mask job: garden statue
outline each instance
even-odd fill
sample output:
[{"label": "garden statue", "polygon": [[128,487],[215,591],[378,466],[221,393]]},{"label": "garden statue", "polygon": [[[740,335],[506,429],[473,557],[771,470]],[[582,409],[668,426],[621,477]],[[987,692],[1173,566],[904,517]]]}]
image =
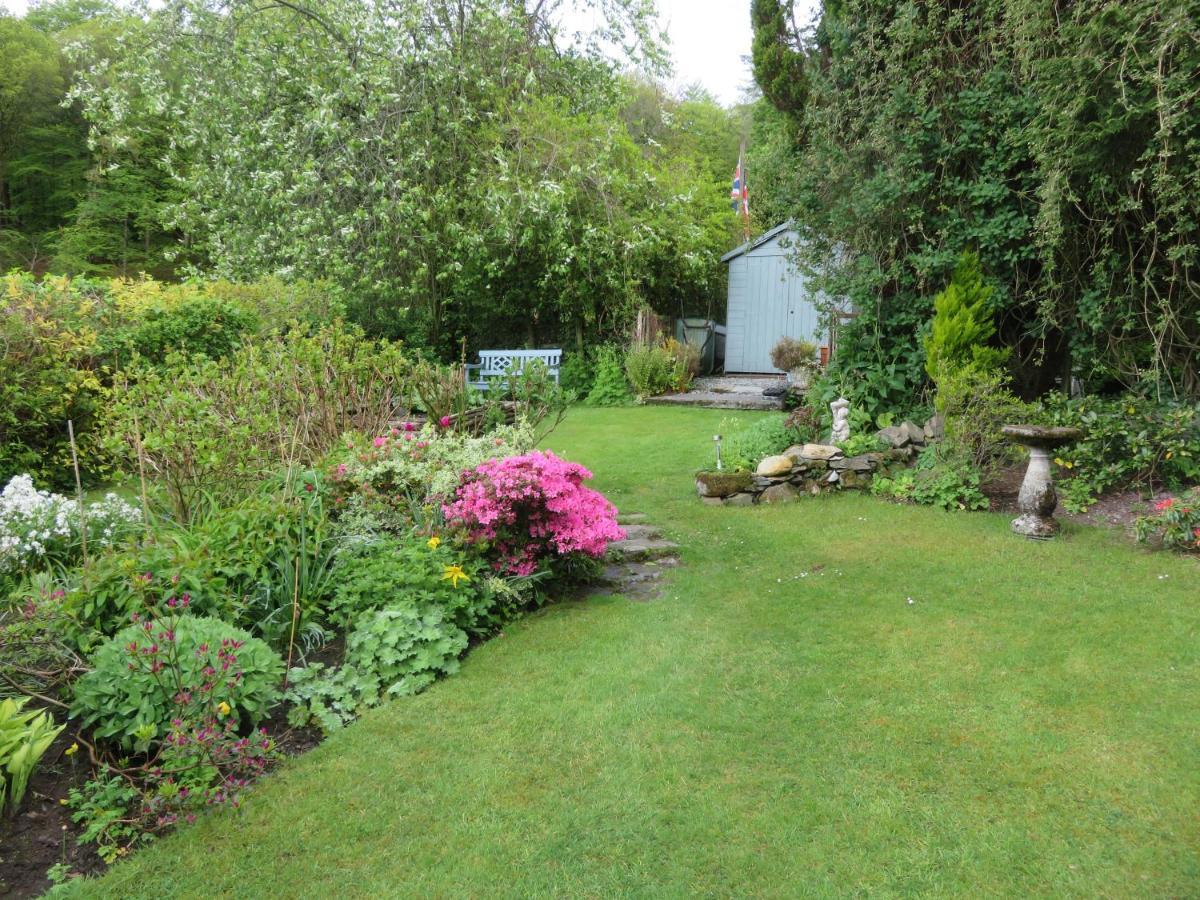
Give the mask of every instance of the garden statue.
[{"label": "garden statue", "polygon": [[849,401],[844,398],[838,398],[829,405],[833,415],[832,434],[832,443],[838,444],[846,441],[850,437],[849,416]]},{"label": "garden statue", "polygon": [[1021,515],[1012,522],[1013,531],[1034,539],[1048,539],[1058,532],[1059,524],[1052,516],[1058,502],[1050,466],[1050,450],[1078,439],[1082,433],[1079,429],[1064,427],[1053,428],[1028,425],[1006,425],[1001,428],[1003,434],[1011,440],[1027,447],[1030,453],[1029,464],[1018,495],[1018,505]]}]

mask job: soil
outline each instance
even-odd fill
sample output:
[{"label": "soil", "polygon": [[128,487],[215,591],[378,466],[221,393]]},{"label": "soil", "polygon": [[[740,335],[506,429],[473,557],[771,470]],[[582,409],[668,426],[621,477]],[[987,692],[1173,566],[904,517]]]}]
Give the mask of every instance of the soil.
[{"label": "soil", "polygon": [[0,818],[0,898],[38,897],[52,885],[45,875],[49,867],[64,862],[79,874],[94,874],[104,869],[104,864],[90,847],[77,847],[75,836],[77,828],[70,820],[70,811],[60,802],[66,798],[68,789],[90,776],[90,770],[85,751],[69,757],[65,752],[75,740],[75,732],[68,726],[48,749],[30,781],[24,800],[15,815]]},{"label": "soil", "polygon": [[[1139,488],[1133,488],[1106,494],[1084,513],[1070,513],[1063,508],[1061,499],[1055,511],[1055,517],[1063,521],[1086,525],[1119,529],[1132,539],[1134,521],[1150,511],[1154,502],[1171,496],[1170,492],[1163,490],[1150,491]],[[1026,467],[1023,463],[1003,469],[991,480],[982,485],[982,490],[989,500],[993,511],[1017,514],[1017,497]]]},{"label": "soil", "polygon": [[[76,843],[81,828],[70,820],[70,811],[63,803],[70,788],[80,786],[92,776],[92,768],[83,747],[76,755],[67,755],[66,751],[76,739],[75,730],[69,725],[46,752],[32,777],[23,802],[15,815],[0,818],[0,899],[39,897],[52,886],[46,871],[55,864],[66,863],[74,875],[93,875],[102,872],[106,867],[91,845],[82,847]],[[324,739],[319,729],[310,727],[300,729],[288,728],[285,710],[281,705],[272,717],[262,723],[275,738],[277,745],[285,756],[295,756],[312,749]]]}]

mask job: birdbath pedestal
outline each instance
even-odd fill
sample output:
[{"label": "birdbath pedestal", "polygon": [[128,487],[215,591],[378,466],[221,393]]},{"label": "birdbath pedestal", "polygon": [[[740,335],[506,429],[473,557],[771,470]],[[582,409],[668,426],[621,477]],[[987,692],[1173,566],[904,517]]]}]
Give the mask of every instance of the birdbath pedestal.
[{"label": "birdbath pedestal", "polygon": [[1050,450],[1074,442],[1083,434],[1079,429],[1067,427],[1045,427],[1030,425],[1004,425],[1000,431],[1010,440],[1027,447],[1030,453],[1029,464],[1018,495],[1018,507],[1021,515],[1012,522],[1013,531],[1033,539],[1049,539],[1059,531],[1059,523],[1052,517],[1057,501],[1050,464]]}]

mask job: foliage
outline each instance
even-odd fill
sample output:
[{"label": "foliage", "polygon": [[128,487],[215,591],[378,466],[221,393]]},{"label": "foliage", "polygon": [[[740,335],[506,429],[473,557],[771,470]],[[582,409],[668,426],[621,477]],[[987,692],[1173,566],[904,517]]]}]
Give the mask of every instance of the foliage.
[{"label": "foliage", "polygon": [[838,442],[837,446],[842,450],[845,456],[856,456],[884,449],[884,444],[873,433],[858,431],[850,435],[846,440]]},{"label": "foliage", "polygon": [[1001,427],[1006,424],[1019,424],[1036,416],[1036,407],[1018,399],[1008,387],[1006,378],[998,368],[985,369],[973,364],[957,369],[942,369],[938,382],[937,407],[945,417],[944,454],[960,459],[973,468],[983,472],[991,470],[996,464],[1012,458],[1013,446],[1002,436]]},{"label": "foliage", "polygon": [[426,507],[436,508],[437,501],[454,493],[462,473],[498,456],[517,455],[530,451],[535,443],[533,430],[522,423],[498,428],[486,435],[470,436],[439,425],[418,426],[411,422],[403,422],[368,441],[352,436],[347,437],[344,454],[340,451],[329,460],[329,484],[334,508],[341,519],[365,519],[373,526],[367,530],[382,529],[404,534],[413,525],[424,521]]},{"label": "foliage", "polygon": [[687,391],[699,371],[700,363],[700,348],[694,345],[677,341],[672,337],[663,343],[664,348],[672,358],[671,379],[670,389],[681,393]]},{"label": "foliage", "polygon": [[94,726],[96,737],[111,740],[125,748],[143,751],[164,740],[178,741],[178,721],[190,729],[211,712],[251,725],[263,718],[279,696],[277,684],[283,673],[283,661],[267,644],[219,620],[190,615],[186,598],[180,598],[178,604],[167,601],[171,611],[164,615],[138,616],[132,624],[102,645],[90,659],[92,670],[77,681],[71,712],[86,726]]},{"label": "foliage", "polygon": [[925,343],[926,355],[926,371],[940,389],[941,381],[969,365],[987,373],[1000,367],[1006,354],[987,345],[996,332],[992,319],[991,299],[995,289],[985,283],[977,254],[967,251],[961,255],[948,286],[934,298],[934,315],[929,335]]},{"label": "foliage", "polygon": [[445,613],[448,622],[470,634],[483,634],[503,623],[512,613],[505,603],[498,604],[495,580],[479,562],[436,535],[429,538],[413,535],[406,538],[382,537],[349,549],[340,555],[333,573],[337,586],[330,604],[330,615],[347,626],[366,612],[408,603],[420,609],[435,608]]},{"label": "foliage", "polygon": [[616,406],[628,403],[631,398],[628,381],[626,380],[624,364],[621,352],[613,345],[604,345],[599,348],[596,355],[595,376],[592,387],[586,398],[586,404],[593,406]]},{"label": "foliage", "polygon": [[467,647],[467,634],[452,623],[449,613],[436,606],[422,607],[410,602],[402,601],[382,609],[366,611],[357,617],[347,639],[345,660],[341,668],[326,673],[319,664],[290,673],[288,698],[295,704],[288,719],[298,725],[314,719],[325,731],[331,731],[351,720],[362,709],[376,705],[386,697],[411,695],[421,692],[442,675],[452,674],[458,670],[458,658]]},{"label": "foliage", "polygon": [[626,352],[624,363],[625,373],[638,401],[643,402],[648,398],[665,392],[672,387],[674,380],[675,359],[671,352],[663,345],[654,344],[650,345],[635,345]]},{"label": "foliage", "polygon": [[23,711],[28,699],[10,699],[0,699],[0,814],[15,811],[22,801],[30,778],[42,756],[66,725],[55,726],[51,715],[43,710]]},{"label": "foliage", "polygon": [[617,46],[657,75],[665,58],[651,5],[639,0],[596,2],[595,32],[576,34],[565,29],[556,3],[521,7],[495,0],[381,3],[320,0],[314,7],[264,10],[252,3],[187,0],[176,10],[144,10],[134,40],[88,60],[71,95],[81,103],[97,147],[118,148],[157,128],[173,136],[155,160],[170,187],[160,197],[159,218],[184,234],[188,252],[223,276],[245,278],[271,273],[328,279],[347,293],[351,315],[377,334],[410,336],[446,359],[458,356],[464,336],[470,345],[558,342],[564,334],[614,336],[642,301],[674,307],[680,295],[715,303],[721,288],[719,250],[728,244],[731,225],[711,171],[729,166],[730,118],[715,102],[696,97],[661,105],[654,129],[634,132],[630,108],[641,101],[637,81],[622,76],[603,48]]},{"label": "foliage", "polygon": [[[898,407],[921,391],[925,298],[953,267],[961,247],[974,247],[992,280],[997,346],[1011,349],[1018,397],[1040,396],[1074,366],[1093,387],[1115,377],[1129,384],[1148,378],[1163,395],[1196,395],[1200,388],[1196,290],[1200,224],[1190,210],[1200,175],[1200,156],[1182,151],[1198,140],[1194,74],[1200,61],[1200,21],[1185,0],[1095,0],[1063,8],[1024,0],[992,0],[963,4],[847,0],[826,4],[815,35],[779,27],[790,2],[761,0],[755,21],[756,72],[768,100],[783,110],[782,122],[765,115],[750,149],[751,170],[787,173],[759,184],[760,205],[794,219],[803,236],[796,253],[827,298],[830,321],[853,309],[858,315],[840,324],[833,374],[845,391],[888,370],[901,384],[890,397],[867,389],[846,396],[872,402],[871,412]],[[788,96],[778,97],[776,78],[798,59],[803,58],[804,79],[787,82]],[[806,86],[800,111],[789,94]],[[760,45],[771,54],[772,66],[761,65]]]},{"label": "foliage", "polygon": [[110,492],[101,501],[82,504],[60,495],[37,490],[28,475],[17,475],[0,491],[0,585],[5,577],[12,578],[36,569],[72,563],[80,557],[84,536],[93,551],[117,544],[140,528],[142,516],[141,511]]},{"label": "foliage", "polygon": [[968,466],[937,461],[935,450],[926,449],[916,469],[903,469],[890,476],[876,475],[871,482],[871,494],[894,500],[936,506],[948,511],[963,510],[983,510],[989,508],[989,501],[980,489],[980,475]]},{"label": "foliage", "polygon": [[811,443],[820,441],[822,417],[812,406],[799,405],[790,411],[785,420],[785,427],[789,433],[795,436],[795,443]]},{"label": "foliage", "polygon": [[1184,496],[1167,498],[1156,503],[1152,514],[1138,518],[1135,525],[1138,541],[1155,542],[1164,547],[1183,552],[1200,552],[1200,488],[1194,488]]},{"label": "foliage", "polygon": [[564,461],[548,452],[534,451],[526,455],[490,460],[465,473],[458,488],[443,508],[448,524],[464,528],[470,542],[483,545],[498,572],[526,576],[562,557],[578,554],[599,558],[604,554],[610,541],[623,539],[625,533],[616,523],[616,509],[601,494],[582,485],[592,474],[580,465]]},{"label": "foliage", "polygon": [[770,353],[771,362],[778,369],[789,372],[800,369],[812,369],[816,367],[817,363],[815,356],[817,348],[815,344],[810,341],[796,339],[785,335],[779,339],[773,347]]},{"label": "foliage", "polygon": [[583,352],[566,352],[560,367],[560,380],[563,390],[580,398],[586,397],[591,390],[596,378],[596,367],[593,355]]},{"label": "foliage", "polygon": [[1065,508],[1074,511],[1086,509],[1105,491],[1133,486],[1148,488],[1163,485],[1172,489],[1200,481],[1200,404],[1156,401],[1149,398],[1129,394],[1112,398],[1088,397],[1072,399],[1053,394],[1041,403],[1041,414],[1047,424],[1081,428],[1084,437],[1062,450],[1055,461],[1063,472],[1073,476],[1059,485]]},{"label": "foliage", "polygon": [[798,426],[789,424],[790,419],[779,415],[770,415],[756,419],[749,425],[723,424],[724,434],[722,454],[726,465],[735,471],[754,471],[764,457],[778,454],[800,440],[806,432]]},{"label": "foliage", "polygon": [[163,364],[172,351],[180,351],[190,355],[198,354],[217,360],[229,355],[241,342],[243,337],[257,330],[258,321],[255,315],[242,307],[224,300],[202,294],[198,294],[168,307],[154,306],[145,309],[136,321],[105,335],[103,341],[108,354],[124,354],[126,358],[135,353],[152,363]]},{"label": "foliage", "polygon": [[72,812],[72,820],[83,827],[76,841],[81,845],[95,844],[98,853],[105,862],[111,864],[139,843],[149,839],[149,835],[142,832],[138,825],[141,800],[141,793],[129,780],[118,775],[102,774],[96,778],[86,781],[82,787],[69,788],[67,804]]},{"label": "foliage", "polygon": [[205,497],[224,502],[236,501],[274,471],[310,465],[337,445],[346,431],[381,433],[387,422],[408,403],[410,365],[396,344],[366,340],[360,331],[333,324],[309,334],[296,330],[244,345],[221,362],[203,357],[169,357],[169,370],[143,366],[134,368],[113,386],[112,437],[132,468],[141,462],[168,494],[175,517],[186,523]]},{"label": "foliage", "polygon": [[279,491],[262,491],[236,505],[214,511],[188,526],[159,523],[141,544],[101,555],[63,585],[61,609],[72,621],[66,633],[85,650],[99,636],[110,636],[128,624],[131,616],[162,604],[173,596],[186,596],[193,614],[221,617],[251,630],[276,647],[284,649],[290,639],[294,613],[298,632],[306,639],[312,636],[332,589],[329,573],[334,549],[318,491],[297,487],[294,497]]},{"label": "foliage", "polygon": [[53,277],[37,282],[25,275],[0,276],[0,482],[27,471],[38,481],[57,488],[73,484],[67,422],[72,420],[79,439],[83,476],[90,481],[108,472],[107,460],[92,438],[93,423],[104,415],[105,390],[93,367],[102,308],[100,293],[87,284]]}]

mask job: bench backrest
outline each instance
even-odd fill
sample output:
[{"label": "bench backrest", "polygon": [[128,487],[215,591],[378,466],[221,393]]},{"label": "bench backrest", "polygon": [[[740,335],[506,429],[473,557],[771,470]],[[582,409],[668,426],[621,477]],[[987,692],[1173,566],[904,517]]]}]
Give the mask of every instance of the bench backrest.
[{"label": "bench backrest", "polygon": [[479,350],[480,368],[480,376],[490,377],[519,372],[532,360],[537,360],[544,364],[551,373],[556,375],[562,359],[562,349],[552,349],[548,350]]}]

